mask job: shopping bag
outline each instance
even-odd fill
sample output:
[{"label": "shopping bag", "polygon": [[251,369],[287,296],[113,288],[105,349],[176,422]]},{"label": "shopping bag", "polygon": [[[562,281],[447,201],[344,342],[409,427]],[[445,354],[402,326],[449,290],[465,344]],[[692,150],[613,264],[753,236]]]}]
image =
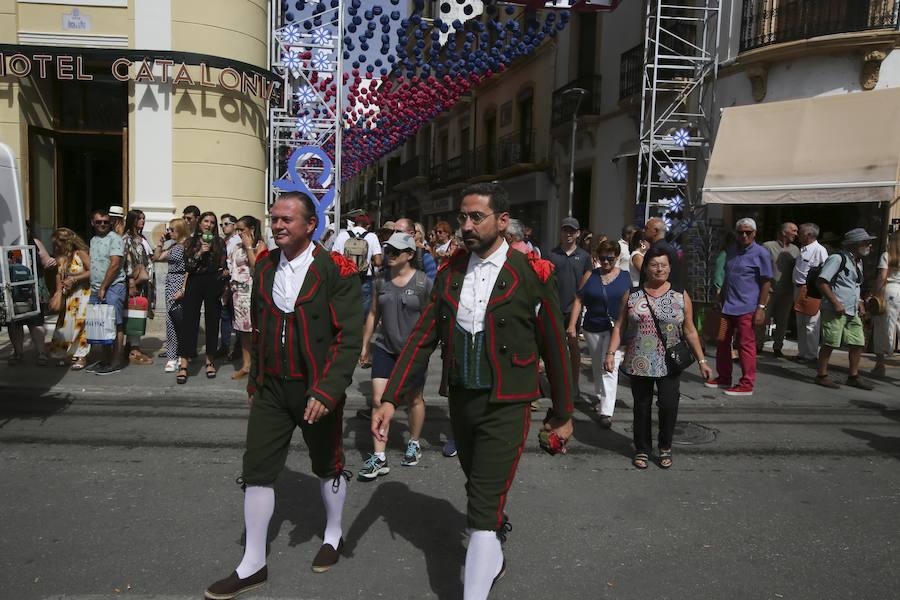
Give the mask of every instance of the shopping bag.
[{"label": "shopping bag", "polygon": [[141,296],[133,296],[129,298],[125,323],[125,334],[131,336],[143,336],[146,332],[146,325],[149,306],[148,298]]},{"label": "shopping bag", "polygon": [[88,306],[86,325],[87,340],[89,344],[107,345],[111,345],[115,342],[116,336],[116,315],[114,306],[105,304],[93,304]]}]

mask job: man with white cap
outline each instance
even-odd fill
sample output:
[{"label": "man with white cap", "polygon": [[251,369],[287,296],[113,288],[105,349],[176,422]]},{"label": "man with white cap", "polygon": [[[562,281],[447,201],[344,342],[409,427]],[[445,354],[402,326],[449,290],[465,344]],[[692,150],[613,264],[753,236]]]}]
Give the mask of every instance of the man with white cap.
[{"label": "man with white cap", "polygon": [[821,347],[818,358],[818,369],[815,384],[837,390],[840,386],[828,376],[828,363],[833,350],[844,345],[848,346],[849,370],[846,385],[865,390],[872,390],[873,386],[859,377],[859,365],[865,339],[861,317],[865,312],[860,293],[863,276],[862,258],[871,252],[873,237],[861,228],[855,228],[845,233],[841,250],[829,256],[823,266],[815,283],[822,294],[821,313]]},{"label": "man with white cap", "polygon": [[[423,310],[428,303],[433,284],[423,271],[416,268],[413,263],[417,249],[414,236],[403,232],[394,232],[383,246],[383,255],[388,268],[376,278],[373,301],[365,323],[359,364],[372,364],[373,407],[378,409],[392,371]],[[409,438],[401,466],[415,466],[421,458],[419,439],[424,425],[425,409],[423,393],[426,373],[423,369],[415,375],[415,382],[403,396],[409,407]],[[385,453],[387,442],[374,438],[374,451],[368,458],[358,475],[361,480],[371,480],[390,471]]]}]

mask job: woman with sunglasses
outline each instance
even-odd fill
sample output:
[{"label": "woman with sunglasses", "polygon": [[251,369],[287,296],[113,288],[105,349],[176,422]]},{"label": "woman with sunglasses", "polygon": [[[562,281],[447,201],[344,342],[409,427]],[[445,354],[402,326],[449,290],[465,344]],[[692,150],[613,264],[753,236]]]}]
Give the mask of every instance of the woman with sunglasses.
[{"label": "woman with sunglasses", "polygon": [[233,329],[238,333],[243,360],[241,369],[233,374],[232,379],[241,379],[249,375],[251,359],[251,294],[254,269],[257,261],[267,248],[261,238],[260,221],[251,216],[243,216],[236,222],[235,233],[241,242],[229,253],[228,264],[232,296],[233,318]]},{"label": "woman with sunglasses", "polygon": [[[189,236],[189,227],[184,219],[179,218],[169,221],[165,233],[157,244],[152,260],[159,262],[168,261],[168,270],[164,280],[165,288],[166,314],[166,335],[165,356],[167,360],[164,372],[175,372],[178,366],[178,332],[183,314],[182,305],[186,281],[185,258],[185,243]],[[166,246],[168,242],[172,243]]]},{"label": "woman with sunglasses", "polygon": [[618,382],[618,368],[621,361],[621,352],[614,353],[615,367],[610,373],[603,368],[613,329],[617,321],[621,300],[631,287],[631,276],[616,266],[621,249],[618,243],[605,239],[591,245],[592,259],[597,266],[583,276],[576,294],[567,331],[570,338],[577,337],[577,322],[582,313],[582,308],[586,309],[582,329],[590,352],[595,393],[597,402],[596,409],[600,416],[600,425],[605,428],[611,427]]},{"label": "woman with sunglasses", "polygon": [[[364,327],[362,348],[359,360],[360,365],[372,363],[373,410],[379,407],[390,376],[399,355],[403,349],[431,295],[432,282],[422,271],[415,268],[412,263],[416,250],[415,238],[408,233],[394,232],[384,246],[384,254],[388,268],[376,279],[374,299]],[[415,383],[407,394],[410,436],[401,466],[415,466],[421,457],[419,441],[425,418],[425,407],[423,393],[426,373],[422,372],[415,376]],[[366,461],[358,476],[361,480],[372,480],[391,471],[385,453],[386,443],[375,439],[373,452]],[[370,358],[369,341],[374,347]]]},{"label": "woman with sunglasses", "polygon": [[197,346],[199,334],[201,305],[205,318],[205,340],[206,344],[205,363],[206,378],[216,378],[217,370],[214,364],[214,355],[217,350],[223,287],[222,275],[226,258],[224,241],[217,235],[218,225],[215,213],[207,211],[201,214],[196,232],[186,242],[185,256],[187,279],[183,303],[184,316],[181,329],[178,333],[180,366],[176,378],[179,384],[186,384],[188,361],[197,356]]}]

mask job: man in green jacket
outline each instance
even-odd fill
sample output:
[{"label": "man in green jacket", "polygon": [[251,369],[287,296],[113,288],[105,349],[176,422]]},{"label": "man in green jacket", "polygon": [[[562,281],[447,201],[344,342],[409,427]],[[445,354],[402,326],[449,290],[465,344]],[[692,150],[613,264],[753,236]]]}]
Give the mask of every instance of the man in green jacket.
[{"label": "man in green jacket", "polygon": [[414,381],[414,375],[427,366],[430,356],[440,341],[443,345],[442,394],[448,395],[451,423],[461,465],[466,475],[468,525],[472,529],[466,559],[464,583],[465,600],[485,599],[493,585],[506,571],[501,545],[508,527],[504,504],[523,450],[531,419],[530,402],[541,397],[539,364],[542,357],[551,385],[553,416],[544,427],[566,441],[571,436],[573,401],[576,396],[552,265],[547,261],[512,250],[503,236],[510,218],[507,192],[496,184],[477,184],[465,189],[458,219],[467,251],[459,250],[437,273],[432,297],[398,359],[384,393],[382,406],[372,416],[372,433],[378,440],[386,440],[394,408]]},{"label": "man in green jacket", "polygon": [[314,572],[323,572],[336,563],[342,548],[341,516],[347,487],[342,444],[342,409],[361,348],[362,319],[360,289],[355,266],[342,256],[331,254],[310,239],[318,224],[314,205],[305,195],[290,192],[281,194],[270,210],[272,233],[278,248],[257,263],[253,281],[251,315],[253,325],[252,360],[247,391],[250,408],[242,473],[246,535],[245,553],[241,562],[232,574],[208,587],[206,597],[212,600],[227,600],[263,584],[267,580],[266,539],[269,521],[274,511],[274,483],[285,463],[293,430],[299,426],[310,453],[313,471],[321,480],[321,492],[327,520],[322,545],[311,566]]}]

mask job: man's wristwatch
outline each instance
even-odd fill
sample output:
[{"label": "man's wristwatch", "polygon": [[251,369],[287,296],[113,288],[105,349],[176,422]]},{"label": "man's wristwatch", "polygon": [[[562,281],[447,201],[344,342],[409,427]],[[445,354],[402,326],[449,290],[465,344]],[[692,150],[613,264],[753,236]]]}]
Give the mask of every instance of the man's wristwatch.
[{"label": "man's wristwatch", "polygon": [[767,305],[765,304],[758,304],[758,308],[761,309],[766,309]]}]

